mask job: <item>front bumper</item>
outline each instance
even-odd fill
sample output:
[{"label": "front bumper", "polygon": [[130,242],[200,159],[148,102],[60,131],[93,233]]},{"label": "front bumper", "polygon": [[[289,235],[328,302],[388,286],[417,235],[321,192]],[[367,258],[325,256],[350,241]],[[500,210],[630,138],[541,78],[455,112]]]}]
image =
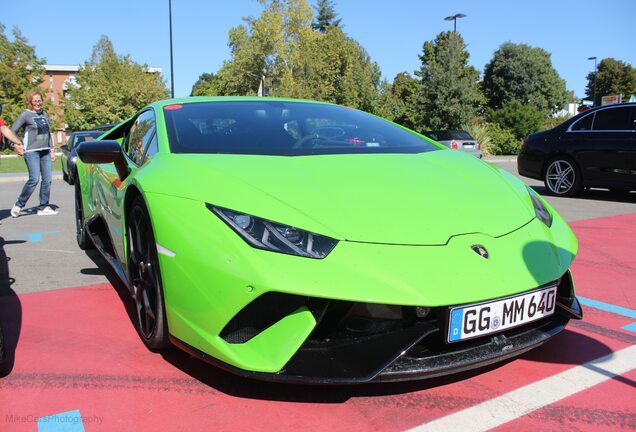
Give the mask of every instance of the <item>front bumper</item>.
[{"label": "front bumper", "polygon": [[[564,329],[569,319],[582,319],[582,308],[575,296],[569,271],[559,282],[556,311],[554,315],[526,325],[461,343],[447,344],[443,343],[445,327],[444,313],[447,308],[438,308],[437,319],[411,321],[408,325],[387,327],[385,321],[378,320],[378,328],[385,326],[384,330],[372,332],[357,331],[345,334],[331,324],[325,307],[307,304],[317,318],[319,328],[300,348],[280,372],[274,373],[253,372],[237,368],[212,357],[172,336],[172,342],[192,355],[240,376],[267,381],[318,384],[355,384],[371,382],[397,382],[437,377],[461,372],[485,366],[518,356],[544,343]],[[230,332],[226,332],[224,336],[228,340],[253,337],[235,328]],[[332,327],[328,332],[320,331],[320,327]]]}]

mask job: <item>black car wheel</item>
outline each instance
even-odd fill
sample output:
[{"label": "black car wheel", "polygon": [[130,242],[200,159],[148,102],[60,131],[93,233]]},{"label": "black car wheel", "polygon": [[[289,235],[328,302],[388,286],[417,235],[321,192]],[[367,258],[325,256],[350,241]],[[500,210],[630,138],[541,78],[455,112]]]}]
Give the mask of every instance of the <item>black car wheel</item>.
[{"label": "black car wheel", "polygon": [[127,219],[129,252],[128,263],[128,270],[137,312],[139,334],[146,345],[152,349],[161,349],[169,346],[167,325],[165,314],[161,277],[156,246],[151,221],[144,201],[140,196],[133,200]]},{"label": "black car wheel", "polygon": [[582,185],[580,172],[577,166],[572,160],[562,157],[553,159],[549,162],[544,172],[544,183],[549,192],[555,195],[562,196],[573,196],[580,192]]},{"label": "black car wheel", "polygon": [[67,173],[64,169],[64,168],[62,169],[63,179],[64,181],[70,184],[69,179],[69,177]]},{"label": "black car wheel", "polygon": [[79,181],[75,185],[75,210],[76,232],[76,238],[78,246],[83,250],[91,249],[95,248],[90,237],[86,231],[84,218],[83,203],[81,191]]}]

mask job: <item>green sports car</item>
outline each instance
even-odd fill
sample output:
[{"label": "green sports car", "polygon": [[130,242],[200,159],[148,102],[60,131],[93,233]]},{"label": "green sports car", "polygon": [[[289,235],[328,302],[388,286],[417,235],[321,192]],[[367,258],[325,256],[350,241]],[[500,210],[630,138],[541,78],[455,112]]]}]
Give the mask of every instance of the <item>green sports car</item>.
[{"label": "green sports car", "polygon": [[563,330],[569,319],[583,316],[569,269],[577,251],[577,240],[564,220],[538,195],[511,174],[468,155],[454,151],[401,126],[355,109],[319,102],[269,98],[216,97],[175,99],[154,103],[93,142],[80,144],[76,193],[77,242],[82,249],[97,247],[127,286],[136,304],[139,334],[148,348],[161,349],[173,344],[206,361],[243,376],[288,382],[343,383],[408,380],[443,375],[478,367],[522,354]]}]

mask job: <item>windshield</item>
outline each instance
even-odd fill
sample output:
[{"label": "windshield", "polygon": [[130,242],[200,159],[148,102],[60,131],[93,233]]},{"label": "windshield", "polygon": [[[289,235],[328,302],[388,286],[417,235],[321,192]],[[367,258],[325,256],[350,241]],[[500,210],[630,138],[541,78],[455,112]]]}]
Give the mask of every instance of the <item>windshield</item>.
[{"label": "windshield", "polygon": [[211,153],[277,155],[342,154],[355,153],[419,153],[438,149],[437,147],[413,133],[364,112],[339,106],[314,103],[264,100],[253,101],[198,102],[164,106],[164,112],[171,151],[175,153]]}]

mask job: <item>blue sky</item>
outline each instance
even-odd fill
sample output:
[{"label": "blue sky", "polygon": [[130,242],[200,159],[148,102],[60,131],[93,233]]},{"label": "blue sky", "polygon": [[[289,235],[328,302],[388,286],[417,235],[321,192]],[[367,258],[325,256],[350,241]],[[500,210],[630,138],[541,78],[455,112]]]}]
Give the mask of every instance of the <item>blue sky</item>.
[{"label": "blue sky", "polygon": [[[594,62],[586,59],[594,55],[600,59],[612,57],[636,66],[636,0],[550,0],[454,0],[438,1],[416,0],[334,0],[346,33],[358,41],[379,65],[385,78],[391,80],[401,71],[412,73],[421,65],[418,57],[425,41],[434,39],[440,32],[452,29],[452,22],[444,21],[444,17],[462,12],[468,16],[457,21],[457,29],[468,44],[469,62],[481,72],[492,57],[495,50],[504,42],[524,43],[551,52],[554,67],[577,97],[583,97],[586,83],[585,76],[594,69]],[[110,38],[118,54],[129,54],[138,63],[162,67],[166,83],[170,86],[170,70],[168,16],[168,0],[111,0],[104,2],[69,0],[58,2],[31,0],[26,9],[23,1],[3,0],[0,17],[8,35],[13,26],[17,26],[35,47],[37,55],[52,64],[81,64],[90,57],[94,45],[103,33]],[[217,72],[224,61],[230,58],[227,33],[230,28],[240,24],[243,16],[258,16],[262,8],[255,0],[172,0],[175,86],[175,96],[187,96],[200,73]]]}]

